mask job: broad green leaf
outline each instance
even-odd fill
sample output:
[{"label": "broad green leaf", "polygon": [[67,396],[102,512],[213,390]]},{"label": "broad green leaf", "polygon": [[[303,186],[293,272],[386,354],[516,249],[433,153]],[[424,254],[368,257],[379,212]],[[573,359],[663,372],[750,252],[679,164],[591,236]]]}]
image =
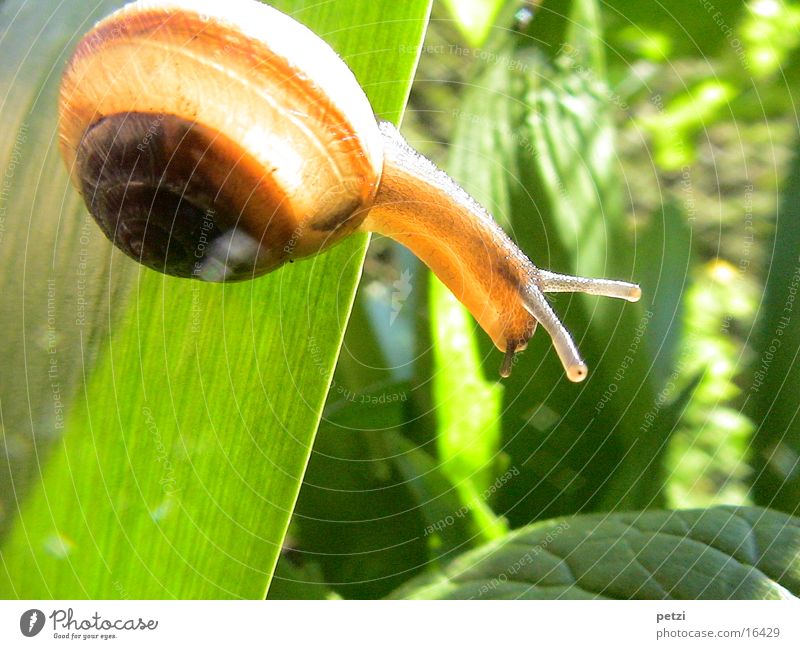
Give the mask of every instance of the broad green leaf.
[{"label": "broad green leaf", "polygon": [[417,579],[392,595],[396,598],[431,599],[789,599],[800,595],[800,519],[759,508],[720,507],[711,509],[577,516],[544,522],[512,532],[504,538],[461,556],[442,571]]},{"label": "broad green leaf", "polygon": [[[264,597],[302,480],[359,275],[367,237],[358,236],[322,256],[289,266],[263,279],[234,286],[195,285],[131,267],[129,260],[97,243],[105,256],[89,267],[96,276],[98,301],[85,307],[87,325],[73,336],[84,343],[73,374],[59,377],[66,395],[77,387],[72,375],[86,379],[65,416],[63,440],[33,465],[38,482],[26,498],[11,502],[6,511],[20,511],[1,549],[0,595],[39,598]],[[69,48],[65,46],[117,3],[107,3],[89,18],[84,9],[53,3],[48,12],[24,2],[2,4],[3,37],[14,34],[12,57],[21,67],[3,77],[14,96],[40,98],[39,103],[3,104],[3,123],[30,123],[29,140],[39,143],[19,167],[25,186],[14,205],[15,228],[26,229],[32,214],[43,217],[35,226],[51,241],[56,227],[60,236],[50,251],[31,258],[37,266],[21,266],[44,286],[37,295],[43,344],[33,373],[45,386],[44,408],[53,408],[52,378],[38,378],[48,368],[47,272],[59,287],[53,300],[73,318],[78,301],[71,299],[83,259],[78,244],[86,217],[53,148],[56,83]],[[286,0],[275,4],[307,24],[342,53],[366,88],[377,114],[397,120],[403,107],[429,9],[427,1],[362,3],[351,0],[325,4]],[[26,434],[19,421],[9,422],[5,392],[1,405],[5,431],[27,440],[50,428],[35,419]],[[111,339],[96,344],[98,360],[89,357],[87,333],[107,326],[110,311]],[[7,264],[26,259],[27,238],[15,233],[16,250],[2,256]],[[124,300],[118,271],[134,275],[130,295]],[[23,352],[14,372],[21,377],[26,359]],[[28,340],[14,330],[8,339]],[[14,156],[13,147],[0,149],[5,156]]]}]

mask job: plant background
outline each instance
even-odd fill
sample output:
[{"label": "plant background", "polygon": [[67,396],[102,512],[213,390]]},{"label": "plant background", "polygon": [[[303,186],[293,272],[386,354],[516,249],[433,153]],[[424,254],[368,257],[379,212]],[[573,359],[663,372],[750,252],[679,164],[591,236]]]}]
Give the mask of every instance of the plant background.
[{"label": "plant background", "polygon": [[331,43],[354,70],[381,119],[400,120],[409,141],[459,180],[495,217],[538,265],[558,271],[639,281],[645,295],[638,305],[564,294],[552,300],[588,361],[591,377],[580,386],[567,382],[545,334],[538,333],[507,381],[497,378],[500,355],[464,310],[408,251],[386,239],[358,237],[328,253],[240,286],[195,286],[135,267],[108,245],[86,214],[56,151],[55,106],[60,69],[81,33],[120,2],[103,1],[90,9],[18,0],[1,0],[0,45],[7,54],[0,76],[0,111],[5,135],[0,144],[0,243],[4,300],[0,349],[0,553],[0,595],[8,597],[436,597],[772,597],[800,593],[800,464],[799,305],[798,123],[793,90],[799,79],[800,3],[775,0],[702,0],[672,5],[618,0],[527,3],[497,0],[382,2],[277,2]]}]

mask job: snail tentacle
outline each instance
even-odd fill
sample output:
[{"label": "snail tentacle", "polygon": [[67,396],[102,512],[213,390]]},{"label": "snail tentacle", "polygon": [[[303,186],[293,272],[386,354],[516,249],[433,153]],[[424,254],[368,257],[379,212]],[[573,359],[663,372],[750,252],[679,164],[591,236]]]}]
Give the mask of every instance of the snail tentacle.
[{"label": "snail tentacle", "polygon": [[542,292],[567,292],[572,293],[576,292],[607,297],[624,299],[631,302],[637,302],[641,296],[641,290],[638,285],[623,281],[590,278],[560,274],[545,270],[539,269],[536,278],[538,284]]},{"label": "snail tentacle", "polygon": [[587,377],[588,370],[573,340],[571,335],[555,313],[542,292],[533,284],[529,283],[524,289],[521,296],[525,307],[530,313],[545,329],[550,336],[555,350],[570,381],[581,382]]}]

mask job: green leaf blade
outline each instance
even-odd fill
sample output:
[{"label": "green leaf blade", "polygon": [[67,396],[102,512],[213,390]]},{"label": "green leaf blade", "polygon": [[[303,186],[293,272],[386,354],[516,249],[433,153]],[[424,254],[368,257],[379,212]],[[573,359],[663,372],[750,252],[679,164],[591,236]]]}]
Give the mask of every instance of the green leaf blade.
[{"label": "green leaf blade", "polygon": [[[101,346],[100,360],[83,359],[86,385],[72,405],[63,439],[39,468],[43,479],[32,491],[2,548],[1,594],[29,598],[198,598],[263,598],[274,570],[306,466],[360,274],[367,238],[360,234],[323,255],[287,267],[260,280],[230,286],[193,284],[141,270],[126,303],[109,290],[115,324],[112,338]],[[301,16],[347,57],[357,76],[376,80],[367,90],[377,113],[399,116],[407,93],[429,9],[427,0],[404,3],[380,2],[382,22],[375,22],[375,7],[349,1]],[[85,213],[81,209],[63,214],[67,235],[72,237]],[[366,38],[367,26],[377,42],[393,44],[391,57]],[[276,2],[282,10],[297,11],[312,2]],[[109,268],[123,268],[131,262],[114,252]],[[63,274],[74,273],[75,257],[64,260]],[[62,168],[55,176],[63,186],[66,174]]]}]

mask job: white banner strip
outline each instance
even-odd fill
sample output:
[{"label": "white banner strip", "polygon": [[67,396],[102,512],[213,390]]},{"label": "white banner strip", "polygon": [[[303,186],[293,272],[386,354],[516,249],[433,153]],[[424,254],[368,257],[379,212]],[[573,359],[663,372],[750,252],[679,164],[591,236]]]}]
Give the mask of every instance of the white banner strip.
[{"label": "white banner strip", "polygon": [[185,646],[190,642],[235,646],[298,646],[407,648],[412,647],[488,647],[501,646],[540,647],[544,643],[583,643],[587,646],[643,647],[672,645],[742,647],[800,647],[800,601],[771,602],[757,601],[686,602],[678,601],[444,601],[440,602],[406,601],[125,601],[0,601],[0,647],[98,646],[159,648]]}]

